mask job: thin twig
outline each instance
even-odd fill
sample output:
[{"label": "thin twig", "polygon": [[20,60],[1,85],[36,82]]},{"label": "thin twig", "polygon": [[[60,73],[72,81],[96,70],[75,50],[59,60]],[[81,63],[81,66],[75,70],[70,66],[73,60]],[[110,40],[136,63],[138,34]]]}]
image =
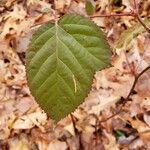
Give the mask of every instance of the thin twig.
[{"label": "thin twig", "polygon": [[126,103],[128,100],[129,102],[129,99],[132,94],[139,79],[146,71],[150,69],[150,65],[148,66],[140,73],[136,76],[130,91],[126,98],[124,99],[122,99],[122,103],[121,106],[117,112],[106,119],[101,121],[100,122],[100,123],[105,122],[109,120],[117,115],[121,112],[123,107]]},{"label": "thin twig", "polygon": [[110,13],[111,14],[106,14],[96,15],[90,16],[90,18],[101,17],[107,17],[120,16],[133,16],[134,18],[134,11],[130,11],[132,12],[127,12],[118,14],[114,14]]},{"label": "thin twig", "polygon": [[76,128],[75,123],[74,117],[72,113],[70,113],[70,115],[73,126],[75,134],[78,132]]},{"label": "thin twig", "polygon": [[121,112],[122,108],[122,106],[116,113],[105,119],[100,121],[100,123],[106,122],[106,121],[110,120],[110,119],[115,117],[115,116]]},{"label": "thin twig", "polygon": [[142,75],[148,70],[150,69],[150,65],[148,66],[140,73],[136,76],[134,82],[130,91],[128,95],[125,100],[126,101],[127,101],[133,92],[134,90],[138,80],[141,76]]},{"label": "thin twig", "polygon": [[142,20],[139,14],[139,6],[137,0],[132,1],[134,2],[135,13],[136,15],[135,16],[139,22],[140,24],[141,22],[141,24],[149,34],[150,32],[150,28],[147,26],[146,25]]},{"label": "thin twig", "polygon": [[149,34],[150,32],[150,28],[147,26],[146,25],[142,20],[140,16],[139,15],[138,13],[136,17],[137,19],[145,29]]},{"label": "thin twig", "polygon": [[107,14],[103,14],[90,16],[90,18],[103,17],[108,17],[123,16],[131,16],[137,18],[137,19],[149,34],[150,32],[150,28],[144,23],[140,17],[139,13],[138,4],[136,0],[132,1],[134,2],[134,10],[131,10],[131,12],[127,12],[118,14],[111,14],[113,13]]}]

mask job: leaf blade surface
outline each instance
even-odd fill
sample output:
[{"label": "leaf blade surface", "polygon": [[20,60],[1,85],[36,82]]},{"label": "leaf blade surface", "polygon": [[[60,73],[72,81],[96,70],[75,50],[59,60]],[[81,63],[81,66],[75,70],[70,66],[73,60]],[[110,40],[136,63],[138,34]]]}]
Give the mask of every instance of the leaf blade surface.
[{"label": "leaf blade surface", "polygon": [[55,120],[58,121],[73,111],[82,103],[90,90],[93,78],[95,72],[106,67],[110,65],[110,58],[111,54],[110,49],[103,33],[93,22],[86,18],[79,15],[70,14],[66,15],[55,24],[44,25],[44,26],[40,28],[34,36],[28,49],[26,59],[27,61],[26,66],[28,82],[31,92],[39,104],[50,117]]}]

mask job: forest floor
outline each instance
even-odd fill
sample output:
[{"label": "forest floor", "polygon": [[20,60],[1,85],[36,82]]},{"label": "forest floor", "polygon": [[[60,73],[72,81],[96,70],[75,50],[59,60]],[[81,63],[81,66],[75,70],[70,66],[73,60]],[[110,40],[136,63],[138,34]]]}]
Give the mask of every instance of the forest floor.
[{"label": "forest floor", "polygon": [[[96,72],[91,91],[83,104],[73,113],[56,124],[41,110],[31,95],[27,84],[25,68],[25,55],[29,41],[33,34],[40,25],[54,19],[54,8],[60,16],[67,13],[78,13],[87,16],[85,9],[85,0],[57,0],[54,5],[53,0],[1,0],[0,3],[0,150],[76,150],[150,150],[150,70],[144,73],[139,79],[135,87],[130,96],[130,100],[125,103],[120,112],[119,109],[123,100],[127,97],[132,87],[135,77],[150,64],[150,35],[146,30],[135,38],[127,39],[122,38],[123,46],[119,49],[114,48],[116,43],[120,38],[121,33],[125,30],[136,25],[138,21],[132,16],[120,16],[98,17],[93,17],[92,20],[105,32],[109,43],[113,50],[112,63],[112,67]],[[129,12],[134,9],[133,0],[95,0],[95,15],[104,14]],[[141,0],[139,6],[139,14],[144,20],[150,17],[150,0]],[[118,113],[109,119],[107,119],[117,112]]]}]

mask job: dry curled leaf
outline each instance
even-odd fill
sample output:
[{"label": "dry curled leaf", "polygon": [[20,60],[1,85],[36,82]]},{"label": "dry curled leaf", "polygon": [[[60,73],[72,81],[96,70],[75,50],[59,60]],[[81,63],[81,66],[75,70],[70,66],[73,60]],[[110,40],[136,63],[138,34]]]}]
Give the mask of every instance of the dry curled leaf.
[{"label": "dry curled leaf", "polygon": [[35,125],[39,127],[43,127],[41,126],[44,125],[46,122],[47,117],[45,113],[42,111],[39,111],[26,115],[23,116],[14,122],[16,123],[13,124],[13,128],[16,129],[29,129],[35,126]]}]

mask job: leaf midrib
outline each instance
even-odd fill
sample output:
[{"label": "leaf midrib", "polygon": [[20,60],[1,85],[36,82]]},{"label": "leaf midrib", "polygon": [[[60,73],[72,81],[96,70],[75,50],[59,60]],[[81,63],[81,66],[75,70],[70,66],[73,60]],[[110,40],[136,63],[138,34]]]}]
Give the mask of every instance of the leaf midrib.
[{"label": "leaf midrib", "polygon": [[[62,27],[57,24],[57,21],[54,26],[55,30],[55,35],[54,35],[56,39],[56,49],[55,53],[56,61],[56,82],[59,82],[58,81],[58,77],[59,79],[58,73],[59,75],[58,70],[58,61],[60,60],[64,63],[59,57],[58,54],[58,41],[62,42],[64,45],[65,43],[60,40],[58,34],[58,32],[59,28],[69,36],[75,40],[80,46],[81,47],[83,48],[85,52],[87,52],[90,56],[104,64],[106,63],[102,61],[96,57],[88,51],[86,51],[85,47],[82,46],[72,35],[65,31]],[[82,66],[79,62],[77,58],[76,58],[74,54],[73,55],[76,59],[84,72],[87,78],[88,79],[89,79],[88,76],[87,76],[85,71]],[[49,32],[48,31],[53,29],[53,27],[47,30],[43,33],[35,40],[37,40],[44,34],[45,34],[45,32]],[[40,71],[44,63],[41,63],[43,64],[39,67],[41,68],[38,68],[38,72],[35,74],[37,75]],[[32,81],[31,84],[32,87],[33,82],[36,77],[36,76],[35,76]],[[50,58],[48,56],[47,58],[44,62],[48,59]],[[71,72],[73,71],[69,68],[69,69]],[[76,76],[73,74],[72,72],[72,76]],[[51,39],[53,37],[52,35]],[[53,52],[52,56],[54,54]],[[44,83],[43,81],[42,85]],[[36,41],[34,41],[34,42],[35,43]],[[59,83],[57,83],[55,83],[57,84]],[[57,87],[59,87],[58,85]],[[32,59],[31,60],[32,62]]]}]

